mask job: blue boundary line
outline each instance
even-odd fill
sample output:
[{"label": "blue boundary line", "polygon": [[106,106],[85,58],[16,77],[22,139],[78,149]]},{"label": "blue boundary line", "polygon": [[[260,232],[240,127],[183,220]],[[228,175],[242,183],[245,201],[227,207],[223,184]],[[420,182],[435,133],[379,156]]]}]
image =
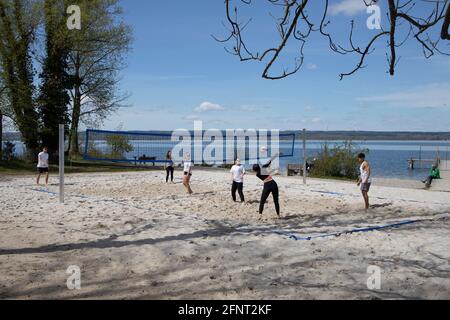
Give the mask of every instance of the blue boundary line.
[{"label": "blue boundary line", "polygon": [[[349,230],[345,230],[340,232],[327,233],[315,235],[307,236],[301,236],[286,232],[276,231],[273,233],[275,234],[288,237],[290,239],[297,241],[310,241],[314,239],[321,239],[334,237],[338,237],[344,235],[359,233],[364,233],[388,229],[392,229],[399,228],[403,226],[415,224],[427,221],[432,221],[436,219],[418,219],[416,220],[409,220],[391,224],[379,226],[374,226],[363,228],[358,228]],[[84,196],[80,195],[70,195],[70,196],[78,198],[95,200],[112,201],[114,202],[114,200],[97,199],[98,198]],[[46,193],[56,197],[59,193],[46,190],[38,189],[29,189],[37,192]]]},{"label": "blue boundary line", "polygon": [[59,193],[52,192],[47,190],[39,189],[29,189],[36,192],[46,193],[49,194],[53,196],[57,196]]},{"label": "blue boundary line", "polygon": [[314,239],[326,238],[333,237],[338,237],[344,235],[359,233],[363,233],[387,229],[392,229],[397,228],[408,225],[415,224],[426,221],[430,221],[432,220],[422,219],[420,220],[410,220],[392,224],[379,226],[375,226],[363,228],[348,230],[343,231],[339,232],[329,233],[322,234],[309,236],[299,236],[292,234],[277,231],[276,234],[286,236],[293,240],[298,241],[310,241]]},{"label": "blue boundary line", "polygon": [[311,190],[311,192],[325,194],[340,196],[344,196],[347,194],[335,192],[322,191],[316,190]]},{"label": "blue boundary line", "polygon": [[[332,192],[316,190],[310,190],[311,192],[335,196],[347,196],[355,198],[356,197],[360,197],[359,195],[353,194],[340,193],[336,192]],[[397,199],[396,201],[403,201],[413,203],[423,203],[423,202],[416,200],[406,199],[402,200]],[[427,204],[431,204],[444,206],[448,206],[450,204],[445,203],[433,202],[427,202]],[[371,198],[382,200],[387,200],[391,201],[393,200],[388,198],[382,197],[373,197]]]},{"label": "blue boundary line", "polygon": [[[59,194],[58,192],[54,192],[42,189],[37,189],[33,188],[29,190],[33,191],[43,193],[49,194],[53,196],[58,196]],[[67,195],[69,196],[79,198],[85,199],[89,199],[96,200],[95,198],[91,197],[84,196],[80,195]]]}]

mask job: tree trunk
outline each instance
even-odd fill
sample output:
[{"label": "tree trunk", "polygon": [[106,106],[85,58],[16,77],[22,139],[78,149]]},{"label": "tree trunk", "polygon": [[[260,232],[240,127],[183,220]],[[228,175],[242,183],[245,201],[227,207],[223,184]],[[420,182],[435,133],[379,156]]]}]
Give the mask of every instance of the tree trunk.
[{"label": "tree trunk", "polygon": [[[73,105],[73,109],[71,125],[70,134],[70,144],[69,155],[72,156],[76,156],[80,154],[79,147],[78,134],[79,122],[80,118],[81,100],[79,94],[76,93],[75,96]],[[75,89],[76,92],[80,90]]]},{"label": "tree trunk", "polygon": [[2,138],[3,130],[3,114],[1,110],[0,111],[0,162],[3,158],[2,153],[3,142]]},{"label": "tree trunk", "polygon": [[80,67],[81,63],[80,61],[80,57],[77,53],[75,67],[75,71],[73,107],[71,121],[71,126],[69,136],[70,134],[69,147],[69,156],[76,156],[80,155],[79,146],[78,135],[78,131],[81,112],[81,82],[79,72]]},{"label": "tree trunk", "polygon": [[450,26],[450,3],[447,8],[447,9],[443,25],[441,33],[441,38],[444,40],[450,40],[449,28]]}]

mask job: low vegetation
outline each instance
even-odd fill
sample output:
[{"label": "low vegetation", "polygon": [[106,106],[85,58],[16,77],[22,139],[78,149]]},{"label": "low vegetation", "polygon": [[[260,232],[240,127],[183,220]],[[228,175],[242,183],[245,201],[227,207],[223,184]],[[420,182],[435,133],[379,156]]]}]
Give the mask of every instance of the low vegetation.
[{"label": "low vegetation", "polygon": [[359,164],[357,158],[358,153],[362,152],[368,153],[368,150],[362,150],[355,145],[352,141],[346,141],[341,144],[331,146],[327,143],[324,143],[314,162],[311,172],[311,176],[316,177],[321,177],[347,179],[357,179],[359,174],[358,168]]}]

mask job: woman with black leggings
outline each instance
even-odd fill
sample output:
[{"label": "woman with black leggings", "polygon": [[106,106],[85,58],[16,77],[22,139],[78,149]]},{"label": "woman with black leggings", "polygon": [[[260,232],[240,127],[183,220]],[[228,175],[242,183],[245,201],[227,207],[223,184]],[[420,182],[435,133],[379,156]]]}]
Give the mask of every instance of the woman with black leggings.
[{"label": "woman with black leggings", "polygon": [[165,163],[166,169],[166,182],[167,184],[169,180],[169,176],[170,174],[172,184],[174,181],[174,163],[172,159],[172,156],[171,151],[168,151],[168,152],[166,156],[166,165]]},{"label": "woman with black leggings", "polygon": [[[256,172],[256,176],[264,182],[264,186],[262,194],[259,209],[260,216],[263,213],[265,204],[270,194],[272,193],[276,211],[279,218],[280,216],[279,195],[279,191],[277,183],[273,179],[270,175],[262,173],[260,165],[256,164],[253,166],[253,170]],[[269,163],[263,166],[263,170],[267,169],[270,165],[272,161],[269,162]]]}]

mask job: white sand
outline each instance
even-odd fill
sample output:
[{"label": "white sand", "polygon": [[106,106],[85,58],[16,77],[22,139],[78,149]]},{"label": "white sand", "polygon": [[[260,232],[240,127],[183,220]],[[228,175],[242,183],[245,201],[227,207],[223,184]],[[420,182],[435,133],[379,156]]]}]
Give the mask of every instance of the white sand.
[{"label": "white sand", "polygon": [[[391,187],[377,185],[376,180],[371,193],[373,208],[365,214],[357,186],[351,183],[311,179],[305,187],[299,178],[276,177],[281,193],[282,220],[277,221],[271,198],[266,206],[263,221],[258,221],[258,202],[262,189],[261,182],[252,175],[247,177],[245,186],[246,204],[233,203],[230,198],[229,174],[222,171],[203,171],[195,170],[192,183],[195,196],[186,196],[178,178],[176,185],[162,183],[164,172],[146,172],[66,175],[66,203],[60,206],[57,195],[34,191],[33,177],[0,177],[0,298],[15,299],[61,298],[158,299],[400,299],[408,298],[450,299],[450,219],[450,193],[413,189],[406,183]],[[296,241],[275,232],[299,235],[313,235],[422,218],[429,218],[434,220],[392,229],[302,241]],[[66,286],[66,270],[71,264],[81,267],[81,290],[69,291]],[[367,268],[372,265],[382,268],[381,290],[367,289]],[[58,192],[57,184],[49,186],[50,191]],[[340,194],[326,194],[315,191],[332,191]],[[380,180],[380,184],[386,185],[389,181]],[[50,183],[58,183],[53,176]]]}]

